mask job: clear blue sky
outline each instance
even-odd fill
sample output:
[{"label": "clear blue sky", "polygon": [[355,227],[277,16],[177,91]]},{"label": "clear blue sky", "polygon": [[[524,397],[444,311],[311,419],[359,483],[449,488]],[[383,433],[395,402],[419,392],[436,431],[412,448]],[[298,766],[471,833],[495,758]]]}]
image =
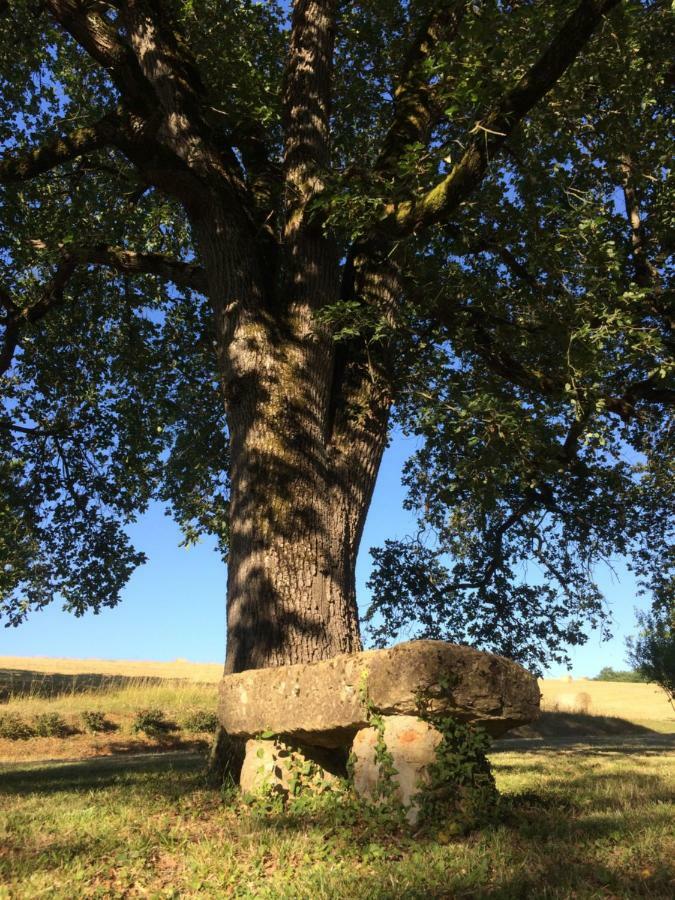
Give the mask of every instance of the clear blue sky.
[{"label": "clear blue sky", "polygon": [[[38,613],[18,628],[0,628],[0,655],[169,660],[183,658],[194,661],[223,662],[225,639],[225,567],[209,541],[190,549],[179,548],[180,532],[157,504],[130,530],[136,546],[145,551],[150,561],[133,575],[120,606],[78,619],[60,610],[57,603]],[[400,482],[401,467],[414,448],[414,440],[397,436],[386,453],[365,530],[357,571],[357,587],[362,609],[369,604],[365,586],[370,570],[369,547],[382,543],[386,537],[401,537],[415,530],[413,517],[402,509],[404,491]],[[587,644],[573,652],[573,676],[593,676],[605,665],[625,669],[624,637],[634,629],[635,583],[622,565],[617,566],[620,582],[606,574],[600,579],[615,618],[615,639],[602,644],[597,636],[592,636]],[[546,673],[555,678],[567,671],[558,666]]]}]

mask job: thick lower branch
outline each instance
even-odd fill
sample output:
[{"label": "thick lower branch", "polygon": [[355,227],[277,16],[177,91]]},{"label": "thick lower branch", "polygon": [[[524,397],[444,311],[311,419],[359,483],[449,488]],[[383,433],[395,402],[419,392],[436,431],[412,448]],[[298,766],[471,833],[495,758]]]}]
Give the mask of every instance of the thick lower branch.
[{"label": "thick lower branch", "polygon": [[453,2],[439,4],[441,8],[435,10],[427,16],[409,49],[398,84],[394,91],[395,115],[384,139],[381,152],[375,166],[375,172],[391,176],[396,174],[397,165],[409,145],[417,142],[426,143],[429,132],[437,116],[434,102],[438,86],[429,84],[429,76],[424,64],[431,56],[439,43],[456,39],[467,9],[466,0],[453,0]]},{"label": "thick lower branch", "polygon": [[126,274],[149,274],[156,275],[179,286],[205,293],[207,288],[205,271],[199,264],[183,262],[164,254],[132,251],[124,248],[104,245],[96,245],[92,247],[69,248],[67,256],[79,263],[105,266]]},{"label": "thick lower branch", "polygon": [[122,39],[116,28],[101,15],[97,5],[76,0],[44,0],[44,5],[59,24],[95,61],[109,72],[113,81],[126,101],[136,108],[145,109],[147,104],[146,96],[147,88],[143,76],[130,48]]},{"label": "thick lower branch", "polygon": [[328,161],[330,126],[331,76],[336,8],[336,0],[294,0],[288,60],[284,78],[284,106],[285,148],[284,169],[288,208],[286,230],[287,241],[291,239],[299,228],[305,206],[321,188]]},{"label": "thick lower branch", "polygon": [[112,144],[118,131],[120,120],[116,113],[111,113],[92,125],[81,127],[44,145],[14,156],[5,156],[0,161],[0,183],[9,184],[26,181],[78,158]]}]

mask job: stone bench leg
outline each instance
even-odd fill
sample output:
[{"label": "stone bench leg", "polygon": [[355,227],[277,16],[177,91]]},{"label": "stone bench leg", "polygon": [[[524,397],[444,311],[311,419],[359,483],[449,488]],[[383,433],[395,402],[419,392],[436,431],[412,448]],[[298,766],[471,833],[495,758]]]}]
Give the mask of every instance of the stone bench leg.
[{"label": "stone bench leg", "polygon": [[296,793],[299,788],[311,790],[318,793],[337,783],[339,777],[346,772],[344,754],[314,748],[291,746],[278,739],[251,739],[246,742],[244,759],[239,779],[242,792],[255,795],[269,790],[287,795]]},{"label": "stone bench leg", "polygon": [[388,787],[382,783],[382,772],[376,758],[378,744],[382,738],[393,763],[392,788],[393,796],[400,801],[406,810],[406,818],[411,825],[417,824],[419,812],[413,798],[428,781],[428,766],[436,760],[436,749],[442,738],[440,732],[427,722],[415,716],[402,715],[383,717],[383,734],[375,727],[362,728],[353,739],[352,754],[355,792],[361,797],[376,799],[389,795]]}]

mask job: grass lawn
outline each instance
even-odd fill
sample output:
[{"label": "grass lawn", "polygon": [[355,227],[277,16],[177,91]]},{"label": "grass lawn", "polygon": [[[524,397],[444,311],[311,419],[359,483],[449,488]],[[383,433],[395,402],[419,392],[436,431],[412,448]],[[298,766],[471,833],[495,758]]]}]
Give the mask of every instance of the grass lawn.
[{"label": "grass lawn", "polygon": [[331,800],[321,808],[276,810],[247,807],[237,796],[223,796],[203,784],[201,756],[192,754],[100,759],[71,764],[12,764],[0,769],[0,888],[1,898],[148,897],[360,898],[483,897],[542,898],[565,897],[671,897],[675,894],[674,787],[674,759],[672,739],[633,737],[629,746],[609,742],[495,751],[492,756],[505,804],[503,820],[484,832],[452,840],[441,832],[417,838],[355,810],[349,803]]},{"label": "grass lawn", "polygon": [[[115,662],[0,659],[0,715],[34,725],[43,716],[57,715],[70,727],[69,735],[0,740],[0,899],[183,897],[318,898],[610,898],[675,896],[675,783],[675,719],[659,693],[651,685],[541,682],[546,713],[515,740],[496,745],[491,756],[504,802],[500,820],[481,832],[457,839],[439,828],[420,836],[383,821],[342,796],[307,803],[301,799],[285,809],[246,805],[236,791],[226,795],[205,786],[202,758],[210,737],[187,728],[190,714],[214,712],[220,668],[181,663],[157,664]],[[134,718],[142,708],[159,708],[181,728],[172,736],[161,741],[133,731]],[[83,726],[85,712],[99,712],[114,728],[104,733],[87,734]]]}]

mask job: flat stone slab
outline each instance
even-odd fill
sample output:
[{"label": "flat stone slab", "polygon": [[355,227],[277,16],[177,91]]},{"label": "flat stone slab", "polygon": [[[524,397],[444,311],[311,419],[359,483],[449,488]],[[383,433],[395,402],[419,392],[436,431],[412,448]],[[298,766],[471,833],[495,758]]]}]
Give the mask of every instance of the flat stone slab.
[{"label": "flat stone slab", "polygon": [[540,694],[536,678],[515,662],[496,655],[441,641],[418,640],[400,644],[392,648],[342,655],[316,663],[252,670],[224,677],[220,684],[218,713],[220,722],[229,735],[248,739],[269,732],[309,746],[336,748],[349,746],[357,731],[368,725],[368,708],[382,715],[420,715],[420,701],[425,702],[428,712],[449,714],[461,721],[477,723],[495,737],[538,718]]}]

